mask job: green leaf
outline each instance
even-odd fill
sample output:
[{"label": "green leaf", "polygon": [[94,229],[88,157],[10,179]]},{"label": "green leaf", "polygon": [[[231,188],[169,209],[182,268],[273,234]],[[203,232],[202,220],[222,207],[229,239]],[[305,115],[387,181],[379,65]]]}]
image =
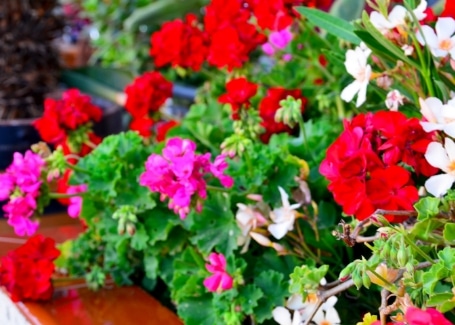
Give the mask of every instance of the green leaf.
[{"label": "green leaf", "polygon": [[297,11],[308,19],[312,23],[317,26],[323,29],[329,33],[340,38],[348,41],[357,45],[360,44],[360,39],[354,34],[354,26],[347,21],[337,17],[331,15],[320,10],[311,8],[303,7],[296,7]]},{"label": "green leaf", "polygon": [[148,236],[144,227],[142,224],[137,224],[136,229],[136,231],[133,236],[131,242],[131,247],[135,250],[139,251],[143,250],[147,248],[147,243],[149,239],[149,236]]},{"label": "green leaf", "polygon": [[216,324],[215,313],[212,306],[212,294],[203,294],[205,295],[193,298],[188,298],[184,300],[177,304],[177,309],[179,317],[183,320],[185,325],[211,325]]},{"label": "green leaf", "polygon": [[146,274],[146,276],[150,279],[156,279],[157,275],[158,275],[159,261],[157,256],[151,255],[146,255],[144,258],[144,266]]},{"label": "green leaf", "polygon": [[335,0],[330,9],[330,14],[343,19],[347,21],[352,21],[356,19],[361,18],[360,17],[365,5],[365,0]]},{"label": "green leaf", "polygon": [[141,217],[145,218],[145,227],[146,231],[150,239],[148,244],[153,245],[158,241],[163,241],[167,239],[169,233],[174,227],[176,225],[180,223],[180,221],[176,215],[172,211],[159,208],[151,210],[141,216]]},{"label": "green leaf", "polygon": [[238,300],[239,300],[242,312],[248,315],[254,314],[253,309],[257,307],[259,299],[263,298],[264,294],[262,290],[258,287],[252,284],[248,284],[250,285],[243,286],[239,288],[239,296]]},{"label": "green leaf", "polygon": [[438,198],[434,197],[424,197],[419,200],[414,206],[418,214],[418,220],[420,221],[429,218],[433,217],[439,213],[439,206],[441,202],[442,201]]},{"label": "green leaf", "polygon": [[254,314],[259,324],[260,323],[267,319],[270,319],[272,315],[271,313],[273,309],[277,306],[284,306],[285,298],[288,294],[287,285],[287,281],[284,281],[284,276],[276,271],[268,270],[260,273],[254,280],[254,284],[261,289],[264,294],[263,298],[259,299],[258,305],[254,310]]},{"label": "green leaf", "polygon": [[205,262],[202,257],[197,253],[193,247],[187,247],[180,257],[174,260],[174,274],[171,285],[172,291],[172,299],[178,303],[188,297],[192,297],[199,296],[206,292],[206,290],[203,286],[203,280],[209,275],[205,268]]},{"label": "green leaf", "polygon": [[455,241],[455,224],[453,223],[448,223],[444,226],[443,235],[444,239],[449,242],[451,242]]},{"label": "green leaf", "polygon": [[204,202],[204,205],[201,213],[193,212],[189,215],[187,219],[192,218],[193,222],[190,229],[194,234],[190,239],[192,243],[196,245],[200,249],[202,253],[207,255],[215,249],[228,257],[237,246],[237,238],[240,231],[235,220],[235,218],[230,207],[230,200],[229,196],[218,193],[213,193],[208,200]]}]

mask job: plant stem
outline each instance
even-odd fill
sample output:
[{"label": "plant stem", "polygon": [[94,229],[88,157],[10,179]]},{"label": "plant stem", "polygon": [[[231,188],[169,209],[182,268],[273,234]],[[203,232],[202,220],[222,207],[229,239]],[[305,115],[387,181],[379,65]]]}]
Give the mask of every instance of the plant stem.
[{"label": "plant stem", "polygon": [[210,185],[206,185],[207,190],[218,192],[222,192],[225,193],[229,192],[229,190],[225,188],[224,188]]},{"label": "plant stem", "polygon": [[71,164],[67,162],[66,165],[69,168],[77,172],[88,174],[90,174],[88,170],[81,168],[75,165]]},{"label": "plant stem", "polygon": [[55,199],[63,199],[68,198],[81,196],[88,192],[82,192],[78,193],[71,194],[55,193],[49,193],[49,197]]}]

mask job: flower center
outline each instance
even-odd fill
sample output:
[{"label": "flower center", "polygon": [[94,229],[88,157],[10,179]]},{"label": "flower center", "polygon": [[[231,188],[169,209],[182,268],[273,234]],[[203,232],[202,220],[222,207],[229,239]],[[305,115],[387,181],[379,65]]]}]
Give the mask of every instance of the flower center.
[{"label": "flower center", "polygon": [[455,161],[451,161],[447,167],[447,173],[450,174],[454,175],[455,173]]},{"label": "flower center", "polygon": [[450,51],[453,46],[451,39],[447,39],[440,41],[439,46],[440,49],[446,51]]},{"label": "flower center", "polygon": [[332,323],[331,322],[327,320],[323,320],[321,323],[318,324],[323,325],[332,325]]}]

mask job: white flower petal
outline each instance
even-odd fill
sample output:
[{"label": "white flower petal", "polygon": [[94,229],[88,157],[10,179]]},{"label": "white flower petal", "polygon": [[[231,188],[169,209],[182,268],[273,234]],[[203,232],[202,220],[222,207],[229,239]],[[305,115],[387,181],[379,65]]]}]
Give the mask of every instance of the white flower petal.
[{"label": "white flower petal", "polygon": [[405,25],[405,21],[407,13],[407,9],[400,5],[396,5],[391,11],[389,14],[388,19],[391,23],[393,27],[397,27],[400,26]]},{"label": "white flower petal", "polygon": [[437,20],[435,27],[437,36],[440,41],[449,39],[454,33],[455,31],[455,21],[453,18],[449,17],[442,17]]},{"label": "white flower petal", "polygon": [[419,31],[416,36],[419,42],[419,43],[423,45],[428,44],[430,48],[437,48],[439,44],[438,45],[439,41],[438,38],[435,32],[430,26],[424,25],[425,26],[421,26],[422,34]]},{"label": "white flower petal", "polygon": [[292,310],[296,310],[304,308],[306,305],[303,300],[303,297],[299,294],[294,294],[287,300],[286,307]]},{"label": "white flower petal", "polygon": [[287,193],[285,192],[283,188],[279,186],[278,189],[280,193],[282,202],[282,206],[286,208],[288,208],[290,204],[289,203],[289,197]]},{"label": "white flower petal", "polygon": [[455,144],[453,140],[449,138],[445,138],[445,142],[444,146],[449,159],[451,163],[454,163],[455,161]]},{"label": "white flower petal", "polygon": [[331,308],[331,309],[326,311],[326,316],[325,314],[326,319],[329,323],[333,325],[342,323],[339,317],[338,313],[335,308]]},{"label": "white flower petal", "polygon": [[333,308],[337,301],[338,300],[336,296],[330,296],[322,306],[323,311],[324,310],[327,310]]},{"label": "white flower petal", "polygon": [[301,315],[299,311],[295,311],[293,315],[292,325],[300,325],[302,323],[302,319]]},{"label": "white flower petal", "polygon": [[448,166],[450,163],[446,150],[444,148],[441,143],[437,142],[431,142],[428,146],[425,155],[425,157],[429,164],[444,171],[446,171]]},{"label": "white flower petal", "polygon": [[340,98],[346,102],[350,102],[359,91],[361,89],[362,85],[361,83],[356,80],[354,80],[351,84],[345,87],[341,93]]},{"label": "white flower petal", "polygon": [[363,82],[360,88],[357,96],[356,107],[360,107],[366,100],[366,96],[368,84],[368,80],[367,82]]},{"label": "white flower petal", "polygon": [[425,187],[427,191],[436,197],[440,197],[447,193],[447,192],[452,186],[455,181],[455,176],[454,176],[447,174],[438,174],[440,175],[435,175],[430,177],[425,183]]},{"label": "white flower petal", "polygon": [[437,130],[443,130],[444,128],[444,126],[440,124],[427,122],[421,121],[420,122],[420,123],[425,132],[431,132]]},{"label": "white flower petal", "polygon": [[279,306],[280,307],[277,307],[272,311],[272,315],[274,319],[278,324],[283,325],[292,325],[291,316],[290,312],[286,308]]},{"label": "white flower petal", "polygon": [[272,235],[274,237],[279,240],[280,239],[284,237],[287,233],[289,229],[288,230],[289,227],[287,223],[279,223],[275,224],[272,224],[268,226],[268,230]]},{"label": "white flower petal", "polygon": [[427,1],[423,0],[419,4],[416,9],[413,10],[413,12],[417,19],[420,21],[426,18],[427,14],[425,12],[427,8]]}]

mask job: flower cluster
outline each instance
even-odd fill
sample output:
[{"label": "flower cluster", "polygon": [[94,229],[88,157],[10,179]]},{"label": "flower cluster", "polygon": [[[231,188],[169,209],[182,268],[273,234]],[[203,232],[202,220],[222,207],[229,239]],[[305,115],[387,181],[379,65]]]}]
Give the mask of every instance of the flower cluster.
[{"label": "flower cluster", "polygon": [[38,222],[30,220],[38,206],[37,201],[40,194],[40,188],[42,183],[41,178],[42,171],[46,163],[38,154],[28,151],[23,155],[17,152],[14,155],[13,161],[7,169],[5,173],[0,174],[0,201],[9,199],[8,203],[2,207],[8,220],[8,224],[14,228],[15,233],[21,236],[34,234],[38,227]]},{"label": "flower cluster", "polygon": [[[91,131],[91,123],[100,121],[102,114],[102,110],[98,107],[92,104],[89,96],[82,94],[78,89],[69,89],[62,94],[62,99],[58,100],[50,98],[47,98],[44,103],[44,115],[33,123],[43,140],[56,146],[63,146],[65,153],[77,153],[90,151],[87,142],[98,143],[102,140]],[[76,135],[75,131],[81,128],[87,128],[85,136]]]},{"label": "flower cluster", "polygon": [[239,120],[240,116],[239,114],[241,109],[248,109],[250,106],[250,99],[257,93],[258,85],[254,83],[249,81],[244,77],[240,77],[231,80],[226,83],[226,93],[220,96],[217,100],[221,103],[230,104],[232,112],[231,116],[233,120]]},{"label": "flower cluster", "polygon": [[233,186],[233,179],[223,173],[228,166],[225,160],[226,155],[220,155],[216,157],[214,163],[210,163],[210,153],[200,155],[195,152],[196,148],[196,144],[190,140],[178,138],[173,138],[167,142],[162,155],[152,154],[147,160],[145,166],[146,170],[140,177],[140,184],[149,187],[150,191],[161,193],[161,200],[169,198],[168,207],[184,219],[190,211],[191,204],[194,203],[198,212],[202,209],[202,200],[206,198],[207,194],[206,189],[207,185],[204,176],[210,174],[219,179],[224,188]]},{"label": "flower cluster", "polygon": [[53,291],[51,278],[55,268],[53,262],[61,253],[56,249],[54,240],[40,235],[35,235],[27,240],[25,244],[15,250],[10,252],[5,256],[0,259],[0,285],[4,286],[10,294],[13,301],[32,300],[43,300],[50,299]]},{"label": "flower cluster", "polygon": [[229,274],[226,269],[226,260],[224,254],[211,253],[209,256],[209,264],[206,264],[206,268],[212,275],[206,278],[203,283],[206,288],[211,292],[218,292],[231,289],[233,286],[233,278]]},{"label": "flower cluster", "polygon": [[162,28],[151,36],[151,45],[150,54],[154,59],[156,67],[161,67],[169,64],[174,67],[188,68],[197,71],[201,68],[202,64],[207,61],[209,65],[219,68],[226,68],[230,71],[235,68],[241,68],[247,61],[251,52],[261,45],[267,42],[267,38],[264,32],[268,30],[272,33],[265,48],[268,53],[283,49],[290,40],[288,29],[298,15],[292,7],[298,5],[306,4],[326,9],[331,5],[332,0],[315,1],[271,0],[212,0],[205,8],[205,13],[201,27],[194,15],[187,15],[184,21],[179,19],[163,24]]},{"label": "flower cluster", "polygon": [[126,110],[132,115],[132,121],[130,125],[131,129],[138,132],[142,137],[150,137],[152,133],[152,127],[154,123],[154,120],[151,116],[152,113],[157,112],[167,99],[171,97],[173,85],[158,72],[152,71],[154,72],[147,72],[136,78],[133,83],[127,86],[125,90],[127,97],[125,105]]},{"label": "flower cluster", "polygon": [[[446,319],[442,313],[433,308],[428,308],[424,310],[411,306],[409,308],[408,306],[404,315],[400,314],[400,317],[395,317],[399,320],[392,322],[388,322],[387,325],[448,325],[453,325],[450,321]],[[367,313],[364,317],[362,322],[358,322],[357,325],[381,325],[381,321],[377,320],[377,316]]]},{"label": "flower cluster", "polygon": [[150,50],[150,54],[155,60],[154,62],[156,67],[159,68],[169,64],[174,67],[188,68],[198,72],[207,57],[208,49],[208,43],[207,35],[197,27],[197,17],[192,14],[188,14],[184,21],[177,19],[163,24],[160,31],[155,33],[151,37],[151,42],[152,46]]},{"label": "flower cluster", "polygon": [[[401,112],[381,111],[374,114],[370,113],[359,115],[350,122],[345,122],[345,130],[339,137],[328,149],[326,158],[320,166],[320,171],[330,182],[328,188],[333,193],[335,201],[342,206],[345,213],[362,220],[374,213],[376,209],[395,210],[413,210],[413,205],[418,199],[418,190],[413,184],[411,172],[407,170],[405,166],[412,167],[414,173],[418,175],[430,176],[436,173],[436,169],[428,164],[424,156],[431,139],[431,134],[427,134],[422,128],[416,118],[407,118]],[[387,220],[394,222],[403,221],[403,217],[387,215]]]}]

